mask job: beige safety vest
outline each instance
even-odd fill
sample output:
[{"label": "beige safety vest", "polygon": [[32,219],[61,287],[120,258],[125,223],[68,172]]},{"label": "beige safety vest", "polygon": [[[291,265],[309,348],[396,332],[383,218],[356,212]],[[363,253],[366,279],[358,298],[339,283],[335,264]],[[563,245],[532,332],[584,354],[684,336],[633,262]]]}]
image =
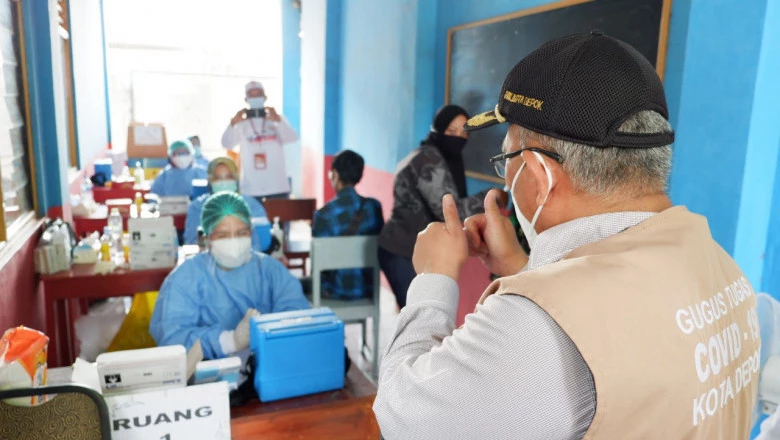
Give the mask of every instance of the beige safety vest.
[{"label": "beige safety vest", "polygon": [[512,294],[527,297],[547,312],[575,343],[593,375],[597,400],[595,415],[584,439],[748,439],[751,426],[751,413],[756,401],[760,356],[760,337],[754,292],[736,263],[712,238],[705,218],[688,212],[684,207],[673,207],[635,226],[608,238],[576,249],[558,262],[494,282],[482,296],[480,304],[491,294]]}]

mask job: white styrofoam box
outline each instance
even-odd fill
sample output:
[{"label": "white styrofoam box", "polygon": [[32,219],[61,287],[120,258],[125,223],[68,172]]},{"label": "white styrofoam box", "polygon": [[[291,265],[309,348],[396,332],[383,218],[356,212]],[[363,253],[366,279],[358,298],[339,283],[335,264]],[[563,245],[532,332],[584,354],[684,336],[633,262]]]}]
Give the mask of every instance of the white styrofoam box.
[{"label": "white styrofoam box", "polygon": [[159,210],[161,216],[166,215],[183,214],[187,213],[190,201],[189,196],[166,196],[164,197],[160,197]]},{"label": "white styrofoam box", "polygon": [[175,267],[177,260],[177,252],[172,252],[162,251],[154,253],[142,252],[130,252],[130,266],[131,270],[138,270],[160,268],[166,268]]},{"label": "white styrofoam box", "polygon": [[171,217],[161,217],[155,218],[128,219],[128,230],[130,237],[130,243],[131,251],[141,245],[149,245],[161,248],[175,248],[177,245],[177,234]]},{"label": "white styrofoam box", "polygon": [[186,386],[187,377],[186,366],[186,349],[181,345],[160,347],[104,353],[98,356],[96,360],[100,382],[104,395],[126,393],[146,389],[146,390],[174,388]]}]

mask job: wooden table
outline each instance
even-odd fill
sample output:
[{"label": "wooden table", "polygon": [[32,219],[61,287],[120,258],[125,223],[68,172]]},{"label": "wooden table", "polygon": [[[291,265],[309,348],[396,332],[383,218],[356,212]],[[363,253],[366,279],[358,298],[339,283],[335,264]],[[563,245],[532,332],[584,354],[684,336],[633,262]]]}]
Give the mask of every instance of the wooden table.
[{"label": "wooden table", "polygon": [[172,268],[143,270],[116,269],[113,273],[102,275],[95,274],[93,263],[75,265],[69,270],[50,275],[41,275],[44,297],[46,321],[46,333],[50,339],[48,347],[48,365],[52,367],[67,366],[72,364],[77,356],[76,349],[75,320],[82,314],[86,313],[85,299],[101,299],[133,295],[140,292],[155,291],[159,289]]},{"label": "wooden table", "polygon": [[141,185],[133,185],[132,187],[128,187],[117,182],[113,182],[112,187],[93,187],[93,198],[96,203],[105,203],[106,200],[128,198],[134,200],[136,192],[144,195],[150,192],[151,183],[147,182]]},{"label": "wooden table", "polygon": [[[45,307],[46,333],[50,339],[48,347],[48,367],[70,366],[75,360],[77,348],[75,330],[73,325],[81,314],[86,314],[88,305],[86,299],[103,299],[115,297],[130,296],[140,292],[157,291],[173,268],[167,268],[143,270],[134,270],[117,268],[110,274],[95,274],[95,264],[74,264],[70,270],[48,275],[41,275]],[[197,253],[199,249],[194,245],[179,247],[178,265],[188,257]]]},{"label": "wooden table", "polygon": [[231,436],[233,440],[252,439],[379,439],[380,433],[372,407],[376,391],[375,385],[353,364],[345,381],[345,387],[339,390],[296,398],[264,403],[254,400],[242,407],[231,409]]},{"label": "wooden table", "polygon": [[[103,229],[107,224],[108,217],[109,213],[106,205],[98,205],[98,209],[89,216],[73,216],[74,228],[77,236],[81,237],[89,234],[95,231],[102,233]],[[176,214],[172,215],[175,228],[179,231],[183,231],[186,223],[186,213],[181,214]],[[160,215],[156,212],[152,212],[147,209],[142,209],[142,218],[152,218]],[[127,222],[131,215],[123,215],[123,227],[126,232],[127,229]],[[135,206],[131,206],[131,213],[134,213],[136,209]]]}]

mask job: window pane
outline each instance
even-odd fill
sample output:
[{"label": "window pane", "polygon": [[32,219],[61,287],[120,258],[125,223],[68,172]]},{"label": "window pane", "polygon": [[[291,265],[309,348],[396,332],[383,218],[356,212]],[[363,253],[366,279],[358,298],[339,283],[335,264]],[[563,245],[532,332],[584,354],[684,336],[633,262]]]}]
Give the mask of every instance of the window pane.
[{"label": "window pane", "polygon": [[23,83],[21,75],[21,67],[18,62],[20,46],[19,35],[17,27],[15,3],[9,0],[0,0],[0,77],[0,92],[5,101],[0,101],[0,189],[1,187],[6,230],[23,214],[32,210],[32,203],[27,137],[24,118]]}]

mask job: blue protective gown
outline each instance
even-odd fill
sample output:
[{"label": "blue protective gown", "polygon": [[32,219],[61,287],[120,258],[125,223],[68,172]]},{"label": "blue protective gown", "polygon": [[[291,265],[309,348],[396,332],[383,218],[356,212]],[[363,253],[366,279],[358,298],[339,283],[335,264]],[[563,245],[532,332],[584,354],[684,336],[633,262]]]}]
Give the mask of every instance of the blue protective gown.
[{"label": "blue protective gown", "polygon": [[194,164],[187,168],[183,169],[176,168],[169,164],[163,170],[154,180],[151,187],[151,192],[160,196],[186,196],[190,197],[192,193],[192,179],[208,179],[207,171],[203,168]]},{"label": "blue protective gown", "polygon": [[[269,248],[271,244],[271,235],[270,230],[271,226],[265,210],[263,206],[256,198],[248,196],[242,195],[249,207],[253,222],[260,221],[264,222],[265,227],[254,227],[252,237],[252,248],[257,251],[261,252]],[[204,194],[192,201],[189,206],[186,218],[185,227],[183,238],[183,244],[197,244],[197,229],[200,224],[203,207],[206,200],[211,194]]]},{"label": "blue protective gown", "polygon": [[159,346],[182,344],[188,349],[200,338],[205,359],[219,359],[231,354],[223,352],[218,338],[222,332],[234,330],[249,308],[254,308],[263,314],[311,308],[303,294],[300,281],[292,276],[286,267],[272,257],[256,252],[247,263],[231,271],[224,271],[217,266],[210,252],[204,252],[191,257],[169,274],[161,287],[149,328],[150,333]]}]

